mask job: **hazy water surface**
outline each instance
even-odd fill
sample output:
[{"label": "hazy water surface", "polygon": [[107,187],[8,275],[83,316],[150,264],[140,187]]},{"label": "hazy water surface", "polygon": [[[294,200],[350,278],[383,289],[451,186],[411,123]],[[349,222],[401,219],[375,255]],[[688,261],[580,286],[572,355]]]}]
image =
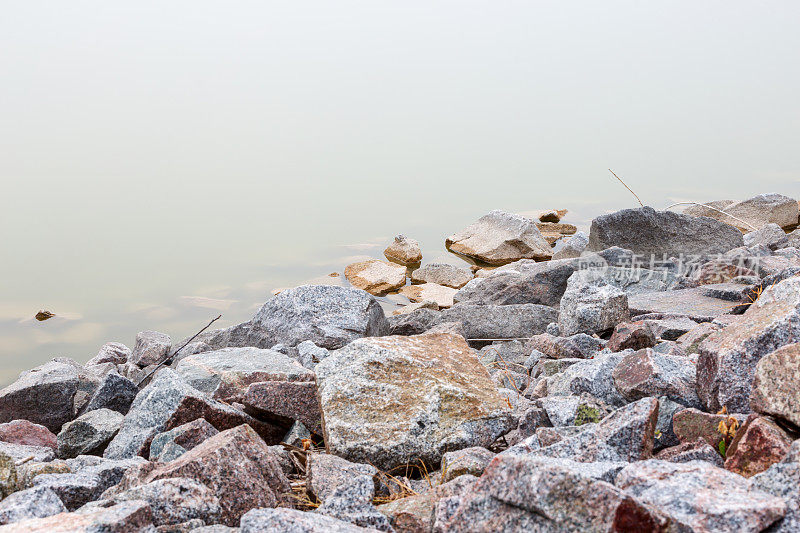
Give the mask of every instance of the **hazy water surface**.
[{"label": "hazy water surface", "polygon": [[[443,250],[444,238],[493,208],[529,213],[541,208],[569,208],[568,222],[584,225],[595,215],[637,203],[605,169],[612,167],[648,203],[658,208],[684,199],[742,198],[769,190],[800,197],[798,22],[800,7],[792,2],[586,2],[136,2],[125,5],[100,1],[5,3],[0,23],[0,199],[0,383],[56,355],[86,360],[107,340],[132,344],[137,330],[156,329],[182,339],[222,312],[221,326],[245,320],[278,288],[325,276],[361,256],[378,257],[393,235],[403,232],[421,241],[426,260],[460,261]],[[59,315],[41,324],[31,319],[40,308]]]}]

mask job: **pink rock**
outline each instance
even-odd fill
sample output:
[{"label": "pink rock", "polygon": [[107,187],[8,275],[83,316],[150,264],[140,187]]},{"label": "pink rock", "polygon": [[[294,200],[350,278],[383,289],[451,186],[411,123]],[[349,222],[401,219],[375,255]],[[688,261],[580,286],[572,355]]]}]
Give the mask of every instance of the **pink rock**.
[{"label": "pink rock", "polygon": [[771,419],[753,414],[749,416],[746,422],[737,432],[728,449],[725,464],[725,468],[746,477],[750,477],[766,470],[773,464],[781,461],[786,455],[792,443],[792,438]]},{"label": "pink rock", "polygon": [[7,423],[0,424],[0,441],[33,446],[48,447],[55,450],[57,447],[57,436],[44,426],[25,420],[15,420]]}]

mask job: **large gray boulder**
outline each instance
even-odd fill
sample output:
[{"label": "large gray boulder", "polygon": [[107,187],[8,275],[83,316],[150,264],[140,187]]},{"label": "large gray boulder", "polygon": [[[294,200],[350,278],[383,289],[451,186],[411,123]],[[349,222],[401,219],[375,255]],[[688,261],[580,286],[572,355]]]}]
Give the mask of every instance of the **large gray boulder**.
[{"label": "large gray boulder", "polygon": [[420,460],[435,469],[446,451],[474,446],[486,446],[513,427],[511,410],[475,353],[460,336],[443,333],[404,337],[398,336],[357,340],[333,353],[316,367],[319,395],[326,446],[330,452],[355,462],[366,462],[385,470]]},{"label": "large gray boulder", "polygon": [[63,424],[74,418],[74,399],[81,383],[81,373],[78,366],[58,360],[53,360],[43,365],[22,373],[16,381],[0,391],[0,422],[9,422],[13,420],[22,419],[44,426],[54,433],[58,433]]},{"label": "large gray boulder", "polygon": [[666,211],[657,211],[649,206],[636,209],[627,209],[595,218],[591,225],[588,249],[598,251],[615,246],[628,249],[638,254],[646,254],[649,260],[650,254],[671,256],[724,253],[734,248],[743,246],[743,238],[740,231],[724,223],[705,217],[697,217]]},{"label": "large gray boulder", "polygon": [[345,287],[321,285],[305,285],[284,291],[265,303],[252,319],[248,338],[254,344],[241,344],[258,346],[263,338],[269,338],[274,345],[280,343],[290,346],[295,346],[304,341],[311,340],[318,346],[329,349],[337,349],[357,338],[386,335],[390,329],[381,307],[377,300],[365,291]]},{"label": "large gray boulder", "polygon": [[658,460],[650,460],[630,464],[618,474],[615,485],[644,503],[657,509],[667,515],[681,531],[717,531],[760,532],[786,514],[786,505],[781,498],[750,489],[745,478],[702,461],[693,461],[686,463],[676,463]]},{"label": "large gray boulder", "polygon": [[798,203],[795,199],[776,193],[765,193],[742,201],[724,200],[706,203],[717,209],[710,209],[702,205],[694,205],[685,209],[684,213],[694,216],[702,216],[714,218],[738,228],[743,231],[749,231],[761,229],[768,224],[774,223],[781,227],[789,227],[798,223]]},{"label": "large gray boulder", "polygon": [[726,406],[728,413],[751,413],[750,396],[758,362],[766,355],[787,344],[795,343],[800,336],[800,277],[795,276],[767,288],[749,308],[746,312],[726,327],[709,335],[700,345],[697,366],[697,392],[706,409],[711,412],[715,412]]},{"label": "large gray boulder", "polygon": [[534,221],[521,216],[497,210],[493,210],[463,230],[447,238],[446,245],[451,251],[494,265],[500,265],[525,258],[541,260],[550,259],[552,255],[552,249],[540,232]]}]

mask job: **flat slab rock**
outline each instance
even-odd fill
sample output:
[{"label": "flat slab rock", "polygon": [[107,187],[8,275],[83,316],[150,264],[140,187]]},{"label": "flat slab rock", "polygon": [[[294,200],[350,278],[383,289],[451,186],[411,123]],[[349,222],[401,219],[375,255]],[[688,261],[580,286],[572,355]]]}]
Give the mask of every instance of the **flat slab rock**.
[{"label": "flat slab rock", "polygon": [[637,294],[629,296],[628,301],[629,308],[632,316],[648,314],[678,315],[686,317],[696,322],[709,322],[722,315],[730,314],[737,305],[733,302],[709,296],[703,287]]},{"label": "flat slab rock", "polygon": [[344,270],[344,274],[346,278],[355,288],[363,290],[375,295],[381,295],[387,292],[398,289],[406,284],[406,270],[405,266],[374,259],[359,262],[348,265]]},{"label": "flat slab rock", "polygon": [[513,423],[510,410],[487,371],[461,336],[442,333],[406,337],[396,336],[358,340],[333,353],[316,367],[325,441],[329,452],[355,462],[369,463],[384,470],[419,460],[437,468],[445,451],[474,446],[487,446],[511,428]]}]

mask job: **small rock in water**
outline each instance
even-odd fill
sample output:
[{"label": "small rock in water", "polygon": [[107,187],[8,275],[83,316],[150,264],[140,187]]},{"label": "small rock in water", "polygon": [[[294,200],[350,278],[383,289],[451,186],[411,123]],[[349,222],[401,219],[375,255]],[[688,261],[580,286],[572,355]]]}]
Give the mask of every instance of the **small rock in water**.
[{"label": "small rock in water", "polygon": [[569,212],[565,209],[561,209],[559,210],[551,210],[543,212],[538,215],[538,220],[541,222],[545,222],[556,223],[560,222],[562,218]]},{"label": "small rock in water", "polygon": [[419,242],[401,234],[396,236],[393,242],[384,250],[384,254],[387,259],[392,262],[407,266],[418,264],[422,261],[422,255]]},{"label": "small rock in water", "polygon": [[364,290],[374,295],[381,295],[387,292],[399,289],[406,283],[406,271],[405,267],[379,260],[368,260],[348,265],[345,269],[344,274],[346,278],[355,288]]}]

